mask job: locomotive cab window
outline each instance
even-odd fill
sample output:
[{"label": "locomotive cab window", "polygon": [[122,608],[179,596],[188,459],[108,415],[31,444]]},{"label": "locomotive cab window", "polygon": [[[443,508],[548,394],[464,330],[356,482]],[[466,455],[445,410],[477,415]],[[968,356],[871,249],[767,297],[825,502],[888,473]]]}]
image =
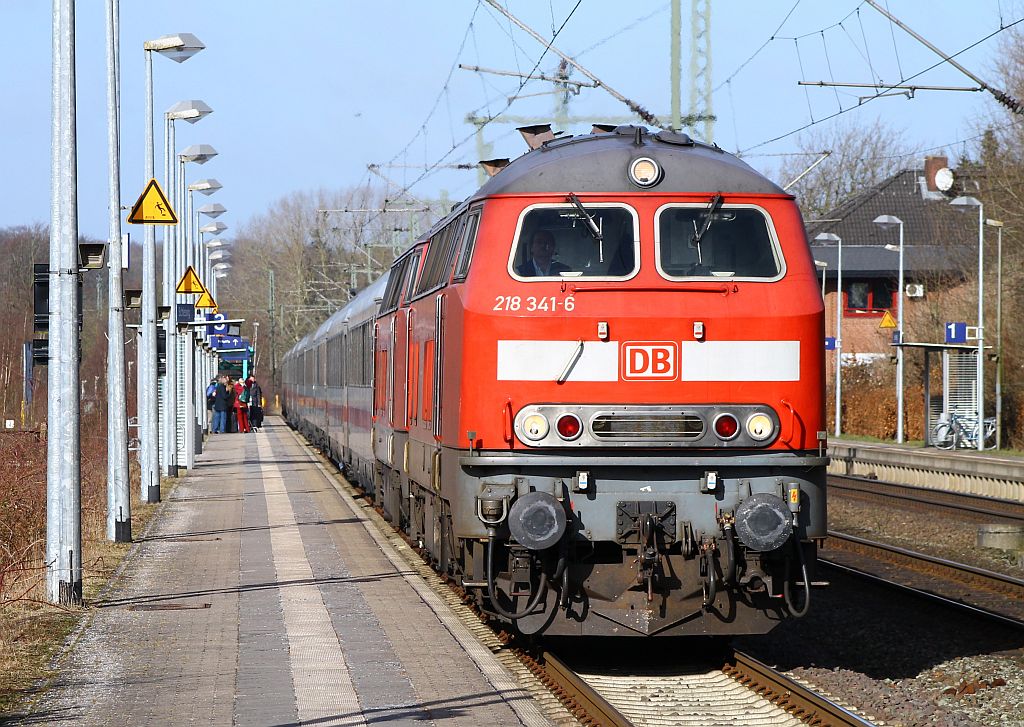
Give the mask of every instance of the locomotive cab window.
[{"label": "locomotive cab window", "polygon": [[656,255],[659,272],[666,278],[714,278],[775,279],[782,273],[783,263],[771,225],[763,211],[756,207],[723,205],[719,195],[706,204],[667,205],[658,210],[656,220]]},{"label": "locomotive cab window", "polygon": [[510,271],[517,279],[574,277],[625,278],[635,274],[638,257],[638,226],[635,212],[629,207],[604,203],[577,205],[569,204],[535,205],[527,209],[520,218],[519,229],[509,262]]}]

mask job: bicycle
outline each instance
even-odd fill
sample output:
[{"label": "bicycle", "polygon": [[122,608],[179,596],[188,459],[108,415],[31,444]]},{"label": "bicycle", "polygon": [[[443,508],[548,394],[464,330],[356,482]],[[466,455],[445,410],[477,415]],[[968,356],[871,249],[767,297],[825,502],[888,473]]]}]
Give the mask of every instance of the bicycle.
[{"label": "bicycle", "polygon": [[[977,449],[978,441],[978,427],[977,418],[953,413],[946,414],[942,413],[934,428],[932,440],[936,447],[944,450],[963,449]],[[995,445],[996,422],[994,417],[986,417],[984,421],[984,449],[993,449]]]}]

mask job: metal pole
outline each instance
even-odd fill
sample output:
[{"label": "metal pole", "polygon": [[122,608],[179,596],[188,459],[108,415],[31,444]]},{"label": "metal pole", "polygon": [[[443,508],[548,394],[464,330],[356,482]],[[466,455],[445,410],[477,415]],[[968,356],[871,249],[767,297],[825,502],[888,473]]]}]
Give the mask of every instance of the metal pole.
[{"label": "metal pole", "polygon": [[[196,452],[195,441],[195,400],[194,391],[195,387],[194,362],[194,336],[191,327],[184,335],[184,400],[185,410],[182,425],[184,429],[185,459],[186,465],[189,470],[194,469]],[[186,187],[186,193],[187,199],[182,200],[187,204],[187,210],[183,220],[186,224],[183,250],[185,254],[185,265],[192,265],[194,261],[192,238],[193,192]]]},{"label": "metal pole", "polygon": [[106,4],[107,32],[107,104],[108,118],[109,238],[107,258],[108,274],[108,293],[107,432],[108,436],[107,497],[107,539],[117,542],[132,541],[130,491],[127,442],[127,406],[125,370],[123,288],[121,256],[119,120],[118,116],[119,80],[117,57],[119,52],[119,38],[117,27],[119,12],[119,0],[109,0]]},{"label": "metal pole", "polygon": [[671,7],[671,27],[670,31],[671,49],[670,59],[671,104],[671,128],[676,131],[681,130],[680,71],[681,47],[681,13],[680,0],[672,0]]},{"label": "metal pole", "polygon": [[838,237],[837,246],[837,288],[836,311],[836,339],[835,354],[836,358],[835,371],[835,414],[834,433],[837,438],[841,435],[841,385],[842,329],[843,296],[842,289],[842,240]]},{"label": "metal pole", "polygon": [[1002,289],[1001,285],[1002,273],[1002,226],[998,226],[997,231],[997,361],[995,391],[996,401],[996,449],[1001,449],[1002,407],[1002,395],[1001,390],[1003,363],[1001,351],[1002,347],[1001,326],[1002,319],[1001,310]]},{"label": "metal pole", "polygon": [[984,338],[983,332],[984,324],[983,270],[984,250],[984,225],[983,204],[979,203],[979,217],[978,272],[979,276],[978,287],[977,374],[977,401],[978,423],[977,449],[980,451],[984,450]]},{"label": "metal pole", "polygon": [[[181,224],[164,227],[165,265],[163,277],[163,304],[170,307],[170,314],[164,323],[165,337],[166,372],[164,382],[164,402],[162,436],[163,450],[166,454],[166,470],[169,477],[178,477],[178,464],[176,438],[177,420],[177,362],[175,354],[177,343],[175,294],[177,248],[176,241]],[[174,162],[175,140],[175,120],[166,115],[165,157],[165,188],[172,205],[180,216],[180,205],[177,198],[176,179],[176,166]]]},{"label": "metal pole", "polygon": [[77,287],[78,276],[77,247],[78,243],[75,49],[75,20],[73,0],[54,0],[52,7],[52,171],[49,279],[49,334],[47,446],[47,515],[46,572],[47,599],[54,603],[78,604],[82,598],[79,384],[78,351],[79,343]]},{"label": "metal pole", "polygon": [[[157,370],[156,353],[156,325],[157,313],[156,288],[155,233],[153,226],[146,224],[144,232],[143,257],[143,279],[140,370],[139,374],[140,388],[138,394],[140,401],[140,438],[141,494],[146,503],[155,503],[160,501],[160,478],[158,458],[159,436],[158,415],[156,403]],[[152,51],[145,50],[146,65],[145,152],[145,182],[154,177],[154,141]]]},{"label": "metal pole", "polygon": [[902,219],[899,224],[899,256],[898,295],[898,334],[897,365],[897,442],[902,444],[904,440],[904,358],[903,341],[904,319],[904,227]]}]

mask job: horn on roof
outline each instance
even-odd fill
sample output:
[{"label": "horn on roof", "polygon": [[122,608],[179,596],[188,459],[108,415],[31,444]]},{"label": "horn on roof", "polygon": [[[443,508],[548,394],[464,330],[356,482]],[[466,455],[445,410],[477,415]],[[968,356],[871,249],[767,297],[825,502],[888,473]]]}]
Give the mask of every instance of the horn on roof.
[{"label": "horn on roof", "polygon": [[506,158],[496,158],[498,159],[482,160],[478,163],[485,171],[489,177],[493,177],[503,169],[510,164],[510,159]]},{"label": "horn on roof", "polygon": [[552,131],[550,124],[541,124],[519,127],[517,129],[521,134],[531,150],[535,150],[541,146],[546,142],[555,138],[555,134]]},{"label": "horn on roof", "polygon": [[614,124],[598,124],[593,124],[592,129],[592,134],[612,133],[618,126]]}]

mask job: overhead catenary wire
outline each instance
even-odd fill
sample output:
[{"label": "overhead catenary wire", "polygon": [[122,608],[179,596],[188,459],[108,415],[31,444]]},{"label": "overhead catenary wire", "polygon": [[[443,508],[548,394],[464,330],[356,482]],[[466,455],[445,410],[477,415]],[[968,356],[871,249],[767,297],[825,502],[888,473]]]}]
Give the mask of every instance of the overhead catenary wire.
[{"label": "overhead catenary wire", "polygon": [[[514,102],[517,96],[513,94],[496,114],[491,114],[471,133],[460,140],[432,163],[425,164],[424,171],[411,182],[405,185],[398,191],[398,197],[407,194],[409,190],[432,173],[452,155],[458,148],[472,140],[480,130],[485,127],[507,110]],[[582,3],[582,0],[577,1],[549,42],[541,40],[545,43],[545,48],[531,70],[525,76],[520,82],[517,93],[529,82],[529,77],[536,72],[554,42],[574,15]],[[379,212],[367,220],[366,224],[371,223],[385,212]],[[396,154],[389,163],[400,155]],[[457,58],[453,68],[457,65]]]},{"label": "overhead catenary wire", "polygon": [[[879,84],[879,92],[864,99],[865,104],[880,97],[885,96],[886,92],[897,86],[902,85],[942,65],[952,59],[970,50],[984,42],[1024,21],[1024,16],[994,31],[956,52],[910,76],[903,78],[892,84]],[[737,156],[744,156],[749,152],[793,135],[818,124],[835,118],[860,106],[852,106],[816,120],[811,121],[796,128],[736,152]]]}]

